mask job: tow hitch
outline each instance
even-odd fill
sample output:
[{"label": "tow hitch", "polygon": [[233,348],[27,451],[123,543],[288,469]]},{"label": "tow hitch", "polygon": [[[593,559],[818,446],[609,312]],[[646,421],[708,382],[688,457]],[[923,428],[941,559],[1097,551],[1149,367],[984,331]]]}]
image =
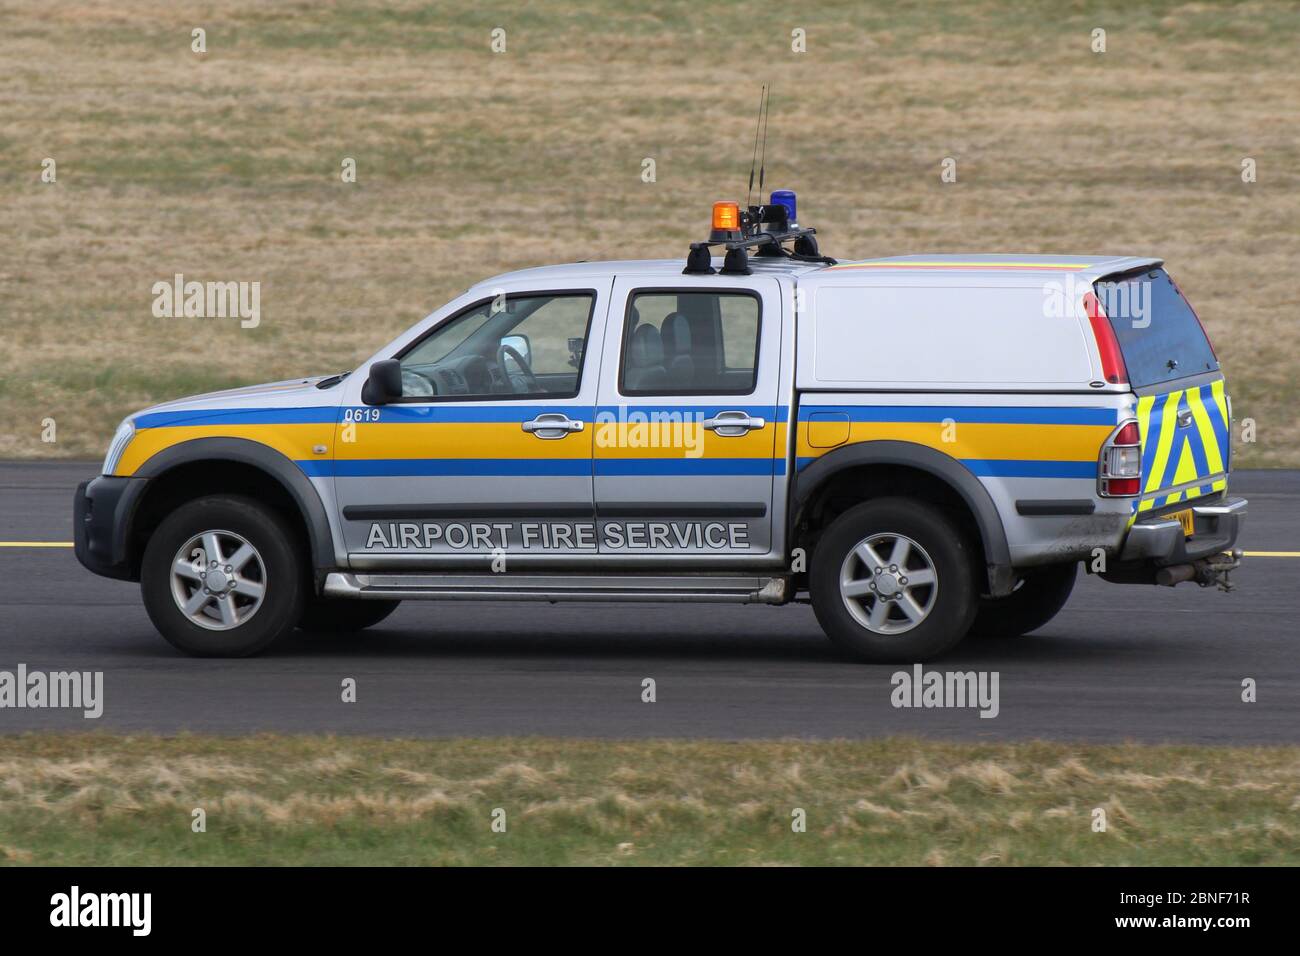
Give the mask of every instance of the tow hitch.
[{"label": "tow hitch", "polygon": [[1216,586],[1224,592],[1231,592],[1235,587],[1230,579],[1230,573],[1239,567],[1243,553],[1240,549],[1224,552],[1189,563],[1161,568],[1156,575],[1156,584],[1172,587],[1180,583],[1194,580],[1201,588]]}]

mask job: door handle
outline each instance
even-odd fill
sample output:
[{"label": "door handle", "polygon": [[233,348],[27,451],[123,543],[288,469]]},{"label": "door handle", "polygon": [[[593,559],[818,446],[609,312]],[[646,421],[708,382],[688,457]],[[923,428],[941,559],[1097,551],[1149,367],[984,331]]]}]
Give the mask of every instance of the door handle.
[{"label": "door handle", "polygon": [[701,423],[703,428],[714,432],[721,437],[740,437],[752,430],[765,428],[766,420],[760,417],[752,417],[743,411],[721,411],[717,416],[706,419]]},{"label": "door handle", "polygon": [[543,413],[533,420],[523,422],[521,426],[523,431],[541,439],[559,439],[570,433],[584,431],[585,423],[580,420],[573,420],[561,413]]}]

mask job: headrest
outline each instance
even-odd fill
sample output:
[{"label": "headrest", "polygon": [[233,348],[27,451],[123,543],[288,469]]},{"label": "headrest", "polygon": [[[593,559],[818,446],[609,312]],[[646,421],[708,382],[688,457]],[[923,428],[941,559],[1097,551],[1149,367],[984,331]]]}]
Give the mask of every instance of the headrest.
[{"label": "headrest", "polygon": [[691,353],[691,335],[689,321],[685,316],[678,312],[672,312],[664,319],[660,330],[664,351],[670,354],[677,355]]},{"label": "headrest", "polygon": [[631,365],[637,368],[643,368],[662,365],[664,356],[662,340],[659,331],[649,324],[642,324],[635,327],[630,340],[628,358]]}]

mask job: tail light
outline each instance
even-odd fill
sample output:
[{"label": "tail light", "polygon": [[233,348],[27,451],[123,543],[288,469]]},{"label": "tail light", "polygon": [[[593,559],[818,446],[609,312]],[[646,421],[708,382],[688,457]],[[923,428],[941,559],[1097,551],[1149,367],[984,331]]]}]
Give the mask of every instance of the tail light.
[{"label": "tail light", "polygon": [[1139,495],[1141,488],[1141,441],[1138,422],[1131,420],[1119,426],[1103,444],[1099,461],[1098,489],[1102,497],[1122,497]]},{"label": "tail light", "polygon": [[1090,291],[1084,295],[1083,302],[1097,345],[1102,366],[1103,376],[1108,383],[1115,384],[1126,383],[1128,379],[1126,366],[1114,330],[1094,293]]}]

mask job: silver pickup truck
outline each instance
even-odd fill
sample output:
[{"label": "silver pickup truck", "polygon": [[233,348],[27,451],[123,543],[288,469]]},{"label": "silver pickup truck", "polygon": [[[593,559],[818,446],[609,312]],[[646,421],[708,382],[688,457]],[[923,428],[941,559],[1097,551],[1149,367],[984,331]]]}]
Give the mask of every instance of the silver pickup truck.
[{"label": "silver pickup truck", "polygon": [[76,555],[94,573],[140,581],[149,615],[166,640],[192,655],[252,655],[295,627],[355,630],[379,622],[405,599],[811,602],[825,631],[849,656],[870,661],[917,661],[940,655],[968,634],[1020,635],[1043,625],[1066,604],[1079,567],[1116,583],[1224,585],[1241,557],[1233,548],[1247,502],[1228,496],[1232,410],[1218,362],[1199,320],[1157,258],[1074,256],[918,256],[835,262],[783,207],[719,203],[710,235],[682,259],[565,264],[504,274],[477,284],[380,349],[354,372],[184,398],[131,414],[115,434],[101,473],[76,491]]}]

